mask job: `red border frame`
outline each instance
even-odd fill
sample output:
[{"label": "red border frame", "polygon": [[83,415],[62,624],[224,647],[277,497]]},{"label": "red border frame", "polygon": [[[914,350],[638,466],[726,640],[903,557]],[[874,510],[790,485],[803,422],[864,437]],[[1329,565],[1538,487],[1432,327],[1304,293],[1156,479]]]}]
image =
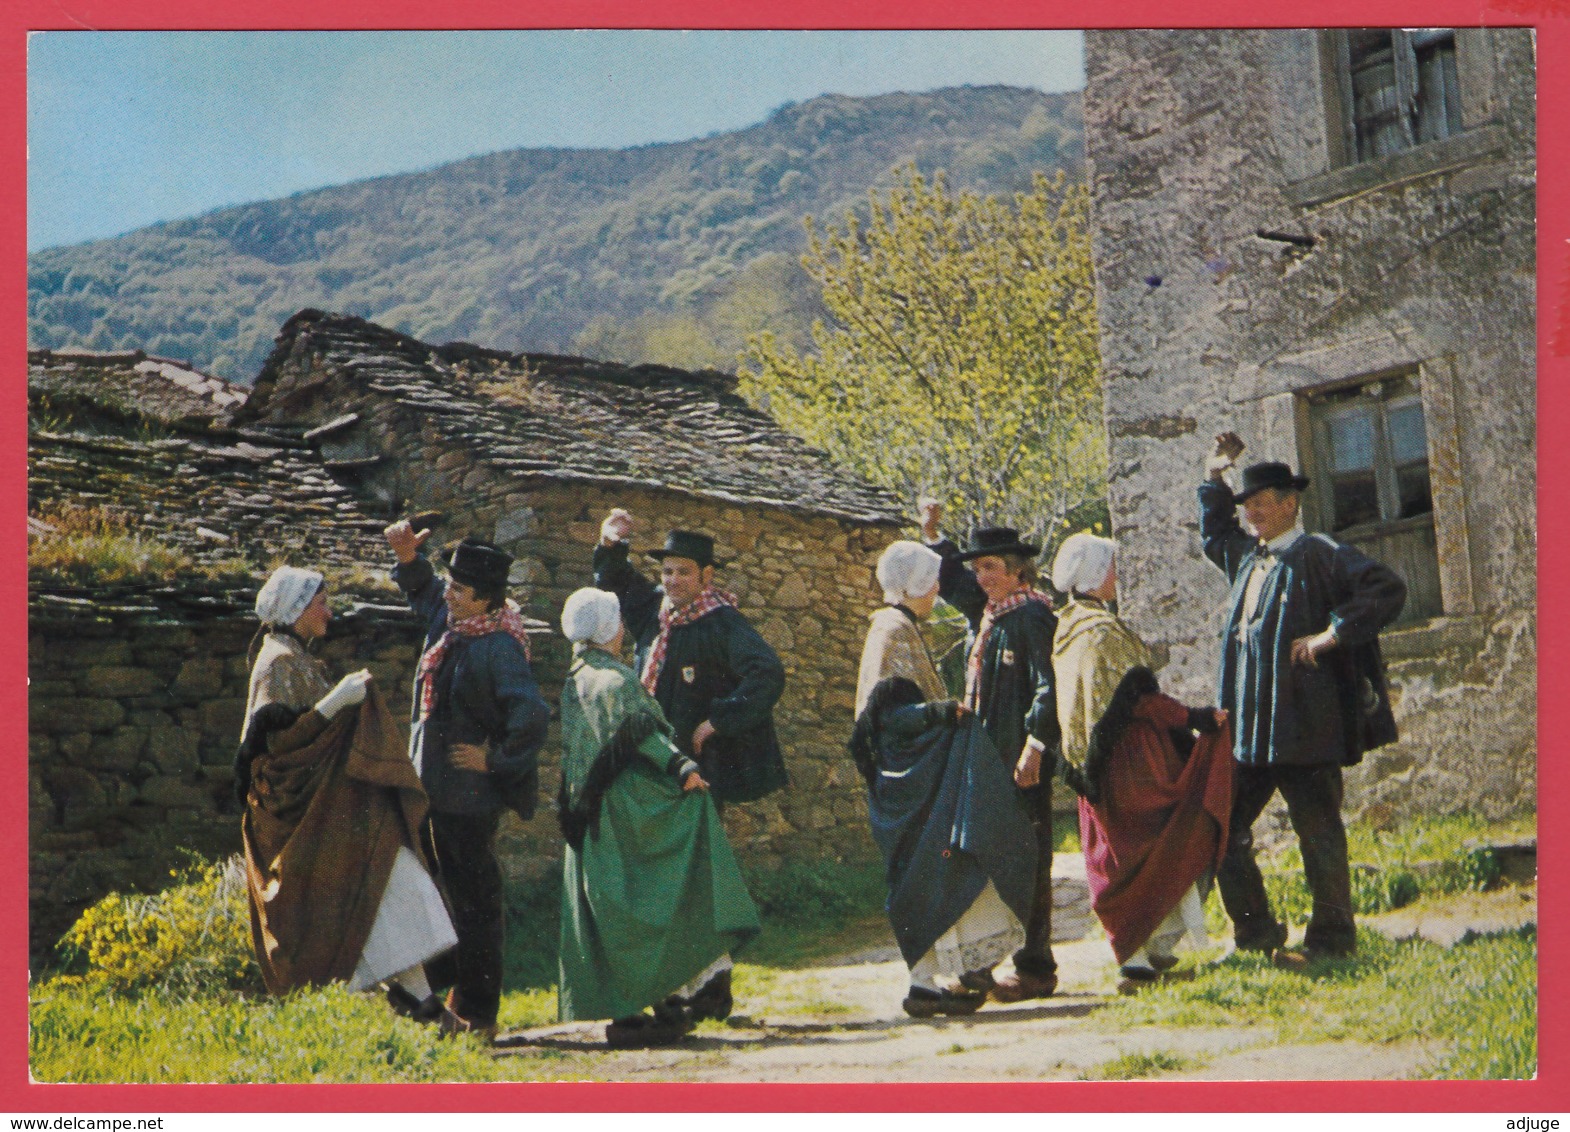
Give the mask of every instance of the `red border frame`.
[{"label": "red border frame", "polygon": [[[26,719],[25,496],[25,32],[35,30],[599,27],[774,28],[1024,28],[1077,26],[1087,9],[1061,0],[877,0],[856,9],[839,0],[783,0],[741,8],[728,0],[561,0],[533,11],[513,0],[454,0],[435,7],[423,0],[224,0],[218,12],[208,0],[12,0],[0,10],[0,144],[13,156],[0,173],[0,195],[11,204],[0,231],[0,256],[12,269],[0,275],[7,379],[0,386],[0,510],[14,518],[0,541],[0,638],[11,644],[0,661],[0,715],[12,740],[0,781],[0,961],[0,1112],[27,1113],[274,1111],[884,1111],[1491,1111],[1538,1115],[1570,1110],[1566,1060],[1565,914],[1560,900],[1541,898],[1539,1076],[1531,1082],[1436,1082],[1082,1083],[838,1085],[531,1084],[453,1085],[43,1085],[28,1082],[26,1008]],[[1181,6],[1155,0],[1126,0],[1101,27],[1534,25],[1538,28],[1539,138],[1539,223],[1539,414],[1556,423],[1570,407],[1563,381],[1570,343],[1570,209],[1563,208],[1570,100],[1570,0],[1319,0],[1277,16],[1254,0],[1208,0]],[[1540,759],[1540,892],[1561,896],[1556,819],[1565,816],[1563,793],[1570,776],[1552,753]],[[1539,516],[1540,557],[1552,563],[1566,547],[1565,519],[1554,512]],[[1542,585],[1541,639],[1563,640],[1566,605]],[[1539,733],[1563,732],[1569,697],[1540,697]],[[1539,474],[1550,489],[1566,483],[1565,450],[1553,445],[1540,459]],[[1538,679],[1549,688],[1570,669],[1550,652]]]}]

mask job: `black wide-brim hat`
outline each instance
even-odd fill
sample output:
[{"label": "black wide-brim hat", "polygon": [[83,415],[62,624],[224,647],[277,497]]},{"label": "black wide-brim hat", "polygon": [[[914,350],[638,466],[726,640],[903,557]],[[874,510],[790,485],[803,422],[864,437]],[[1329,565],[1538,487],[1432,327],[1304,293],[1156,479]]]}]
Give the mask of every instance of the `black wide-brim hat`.
[{"label": "black wide-brim hat", "polygon": [[505,587],[513,560],[512,556],[492,544],[470,537],[462,540],[453,549],[448,569],[449,576],[460,583],[477,588],[490,588]]},{"label": "black wide-brim hat", "polygon": [[1268,461],[1249,465],[1242,473],[1242,489],[1234,495],[1235,503],[1241,504],[1254,494],[1265,489],[1272,488],[1282,491],[1301,492],[1311,484],[1308,477],[1294,474],[1289,465],[1280,462]]},{"label": "black wide-brim hat", "polygon": [[700,568],[718,565],[714,555],[714,539],[706,534],[678,529],[669,531],[663,547],[645,552],[649,557],[662,561],[666,557],[686,558],[696,562]]},{"label": "black wide-brim hat", "polygon": [[985,556],[1017,555],[1030,559],[1036,558],[1041,553],[1041,547],[1022,542],[1016,529],[1004,527],[978,528],[971,536],[971,545],[962,553],[957,556],[961,562]]}]

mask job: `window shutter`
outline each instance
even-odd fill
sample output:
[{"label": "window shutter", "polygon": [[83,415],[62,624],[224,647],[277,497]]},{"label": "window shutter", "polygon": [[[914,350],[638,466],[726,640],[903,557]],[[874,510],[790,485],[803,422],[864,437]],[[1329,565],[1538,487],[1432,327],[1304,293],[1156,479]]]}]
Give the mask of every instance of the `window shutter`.
[{"label": "window shutter", "polygon": [[1355,121],[1355,101],[1351,77],[1352,73],[1351,49],[1348,33],[1345,29],[1332,29],[1329,34],[1333,53],[1336,88],[1345,164],[1352,164],[1360,159]]},{"label": "window shutter", "polygon": [[1408,147],[1417,144],[1413,125],[1417,109],[1418,87],[1418,72],[1415,52],[1411,33],[1402,29],[1394,29],[1391,36],[1398,103],[1400,110],[1399,124],[1404,145]]}]

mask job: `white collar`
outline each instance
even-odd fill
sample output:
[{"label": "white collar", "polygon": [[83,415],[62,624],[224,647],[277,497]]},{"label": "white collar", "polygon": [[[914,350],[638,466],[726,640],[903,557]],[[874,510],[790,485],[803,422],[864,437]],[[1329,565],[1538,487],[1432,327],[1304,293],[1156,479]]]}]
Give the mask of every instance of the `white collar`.
[{"label": "white collar", "polygon": [[1306,533],[1300,523],[1286,532],[1265,544],[1272,553],[1279,554],[1295,544]]}]

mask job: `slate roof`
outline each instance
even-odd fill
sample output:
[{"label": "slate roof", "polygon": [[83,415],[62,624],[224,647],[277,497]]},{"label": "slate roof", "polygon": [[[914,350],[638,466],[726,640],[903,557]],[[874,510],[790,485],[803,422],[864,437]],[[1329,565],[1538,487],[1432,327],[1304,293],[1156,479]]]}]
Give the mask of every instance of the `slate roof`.
[{"label": "slate roof", "polygon": [[608,483],[669,490],[734,503],[767,506],[863,522],[901,524],[901,506],[891,494],[856,477],[749,406],[735,393],[735,378],[712,371],[692,372],[656,365],[627,366],[559,355],[511,354],[462,343],[434,346],[356,317],[306,310],[287,321],[247,403],[236,411],[234,420],[288,420],[299,367],[342,374],[426,417],[444,440],[471,449],[486,463],[521,480]]},{"label": "slate roof", "polygon": [[[257,583],[280,561],[327,571],[335,589],[398,602],[397,591],[365,566],[391,565],[381,531],[385,521],[363,515],[350,491],[334,482],[305,445],[286,447],[231,433],[210,437],[174,436],[154,440],[38,431],[29,436],[29,503],[100,507],[130,520],[129,532],[187,554],[194,568],[170,585],[191,594],[254,594]],[[70,592],[77,587],[47,579],[33,579],[36,591]],[[232,601],[197,600],[198,605],[249,604],[248,596]],[[203,583],[210,570],[220,577]],[[148,585],[118,587],[141,591]],[[95,596],[106,587],[93,586]]]},{"label": "slate roof", "polygon": [[242,387],[205,373],[183,362],[148,355],[141,351],[114,353],[39,350],[29,352],[29,395],[65,410],[89,404],[125,415],[160,421],[211,419],[242,405],[249,391]]},{"label": "slate roof", "polygon": [[[127,532],[186,554],[193,566],[176,579],[83,586],[59,577],[34,576],[29,580],[32,602],[64,607],[85,602],[104,609],[134,593],[168,604],[216,610],[248,608],[260,580],[281,560],[326,570],[335,589],[402,604],[398,594],[375,567],[391,564],[381,530],[385,522],[362,512],[352,491],[335,480],[297,429],[226,427],[212,419],[243,401],[245,392],[184,365],[138,354],[69,354],[40,351],[29,355],[29,393],[47,399],[29,429],[29,510],[57,511],[62,505],[101,508],[130,522]],[[29,515],[29,536],[48,538],[57,532]],[[115,424],[135,426],[125,435],[117,435]]]}]

